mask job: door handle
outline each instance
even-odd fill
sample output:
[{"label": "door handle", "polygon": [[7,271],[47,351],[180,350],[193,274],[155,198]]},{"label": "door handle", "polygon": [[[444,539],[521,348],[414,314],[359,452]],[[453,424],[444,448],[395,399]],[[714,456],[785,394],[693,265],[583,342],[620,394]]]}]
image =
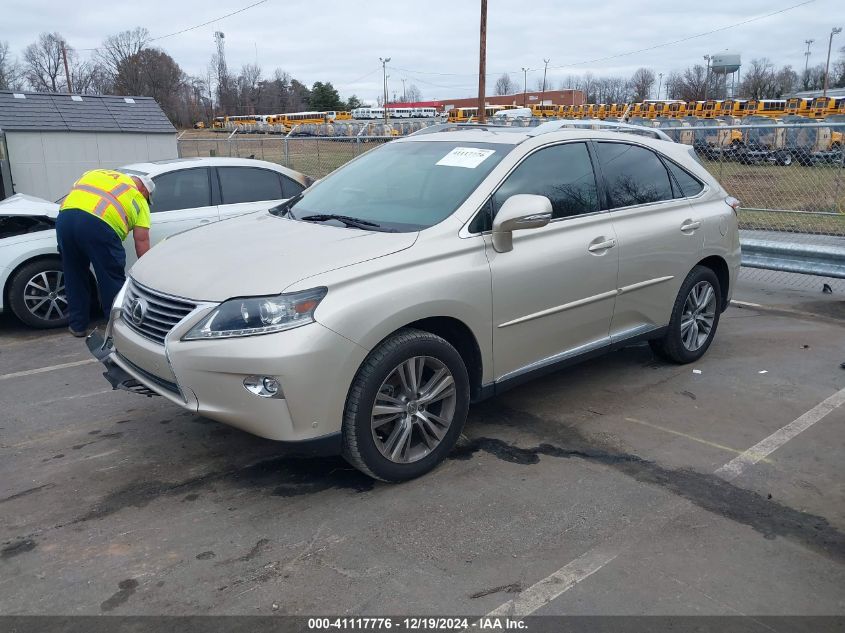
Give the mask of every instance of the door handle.
[{"label": "door handle", "polygon": [[593,243],[588,246],[588,252],[594,252],[603,251],[612,248],[616,246],[616,240],[612,238],[611,239],[597,243]]},{"label": "door handle", "polygon": [[681,225],[680,229],[682,232],[691,231],[698,229],[701,225],[700,221],[687,220]]}]

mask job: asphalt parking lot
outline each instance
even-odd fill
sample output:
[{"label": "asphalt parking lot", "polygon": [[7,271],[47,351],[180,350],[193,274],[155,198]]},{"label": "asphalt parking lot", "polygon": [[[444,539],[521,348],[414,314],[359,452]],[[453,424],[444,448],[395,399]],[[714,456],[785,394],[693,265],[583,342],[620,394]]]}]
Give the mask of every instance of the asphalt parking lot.
[{"label": "asphalt parking lot", "polygon": [[486,614],[668,614],[845,615],[845,488],[841,472],[845,445],[845,369],[845,300],[813,290],[789,292],[745,279],[736,297],[750,305],[728,309],[709,353],[695,366],[674,366],[655,360],[647,346],[632,347],[533,382],[471,409],[465,437],[448,462],[427,476],[403,485],[376,484],[339,459],[289,456],[275,444],[182,411],[164,400],[110,391],[82,343],[63,332],[37,333],[2,319],[0,332],[0,612],[7,614]]}]

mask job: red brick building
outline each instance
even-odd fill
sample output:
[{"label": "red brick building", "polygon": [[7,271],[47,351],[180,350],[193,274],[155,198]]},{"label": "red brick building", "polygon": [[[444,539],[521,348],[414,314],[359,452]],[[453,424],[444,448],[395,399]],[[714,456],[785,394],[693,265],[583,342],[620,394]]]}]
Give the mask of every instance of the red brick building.
[{"label": "red brick building", "polygon": [[[542,95],[542,102],[546,104],[565,105],[582,105],[584,101],[584,94],[579,90],[567,89],[565,90],[548,90],[543,93],[539,91],[529,91],[525,93],[520,92],[512,95],[488,95],[485,100],[487,105],[527,105],[540,104]],[[450,99],[431,101],[424,101],[409,103],[390,103],[388,107],[434,107],[439,110],[463,107],[475,107],[479,104],[476,96],[468,98]]]}]

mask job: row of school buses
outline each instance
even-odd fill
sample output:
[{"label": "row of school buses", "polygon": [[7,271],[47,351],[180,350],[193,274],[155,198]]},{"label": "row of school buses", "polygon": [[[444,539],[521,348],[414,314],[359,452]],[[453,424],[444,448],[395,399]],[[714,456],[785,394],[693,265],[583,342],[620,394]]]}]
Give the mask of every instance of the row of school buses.
[{"label": "row of school buses", "polygon": [[[626,119],[633,118],[652,119],[662,117],[681,118],[690,116],[704,118],[763,116],[778,118],[791,115],[820,119],[839,114],[845,114],[845,97],[819,97],[813,98],[769,99],[736,99],[697,101],[667,100],[648,100],[636,103],[608,103],[573,105],[535,104],[527,107],[534,118],[610,119]],[[467,107],[450,110],[447,114],[449,122],[464,122],[478,120],[478,107]],[[519,106],[488,106],[485,110],[488,117]]]}]

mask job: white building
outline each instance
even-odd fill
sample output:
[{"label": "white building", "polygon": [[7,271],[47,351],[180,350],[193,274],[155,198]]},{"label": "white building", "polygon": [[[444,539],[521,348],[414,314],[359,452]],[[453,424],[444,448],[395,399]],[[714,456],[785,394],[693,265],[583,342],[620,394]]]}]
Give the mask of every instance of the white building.
[{"label": "white building", "polygon": [[95,168],[113,168],[128,163],[177,158],[176,131],[155,100],[149,97],[97,96],[45,93],[19,93],[0,90],[0,200],[19,192],[54,201],[65,195],[79,176],[86,171]]}]

